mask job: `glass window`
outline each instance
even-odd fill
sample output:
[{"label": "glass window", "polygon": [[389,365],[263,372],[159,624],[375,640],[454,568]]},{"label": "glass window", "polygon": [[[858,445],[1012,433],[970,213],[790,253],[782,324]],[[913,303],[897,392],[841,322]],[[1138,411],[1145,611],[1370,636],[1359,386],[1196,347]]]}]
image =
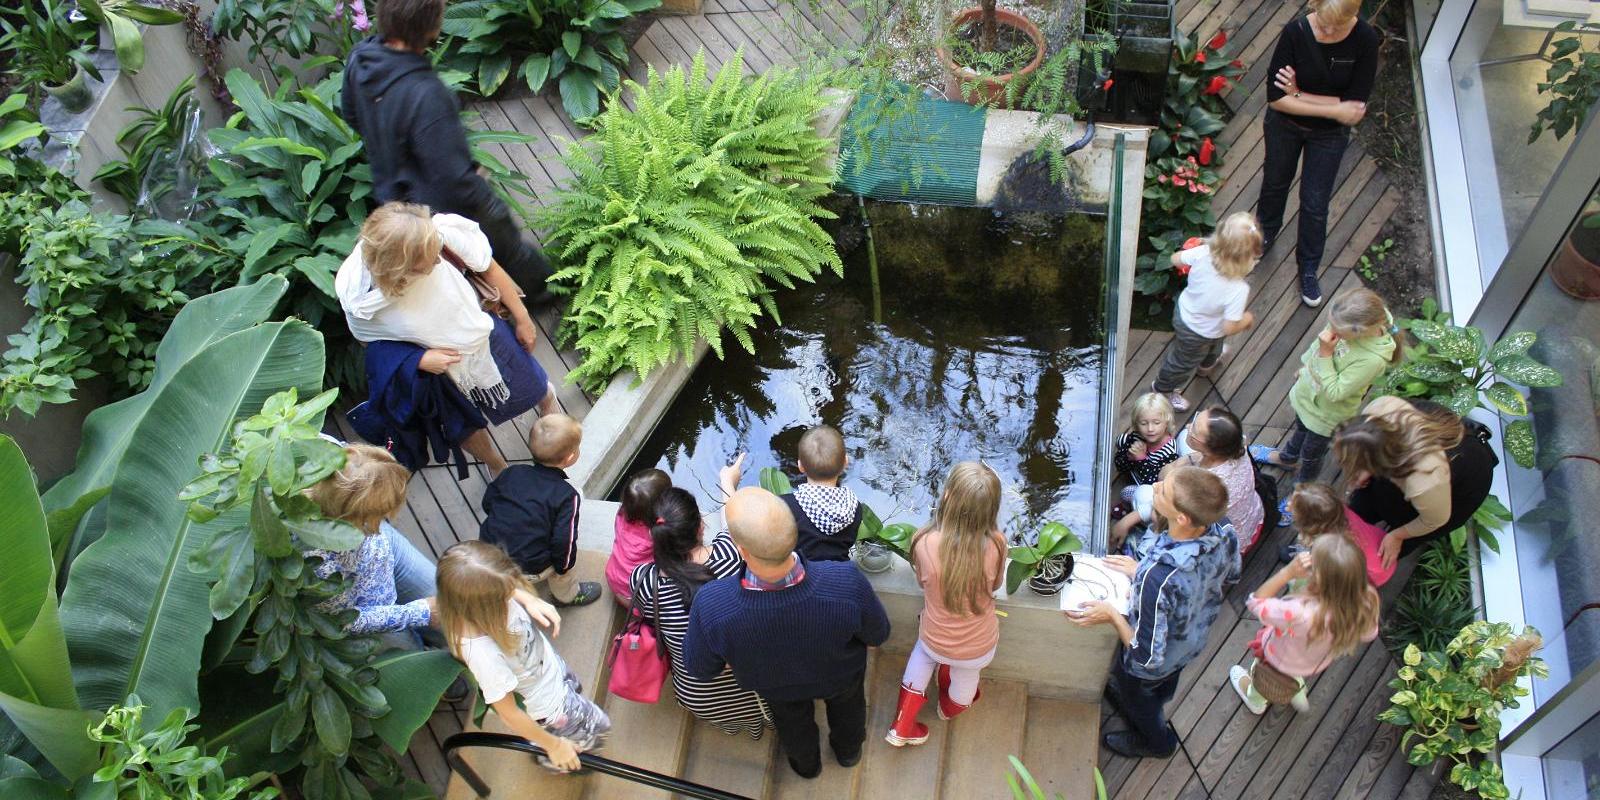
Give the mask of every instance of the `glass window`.
[{"label": "glass window", "polygon": [[1600,516],[1600,355],[1600,193],[1596,191],[1512,319],[1507,331],[1534,331],[1539,337],[1530,354],[1563,374],[1563,386],[1529,391],[1530,408],[1537,441],[1536,465],[1531,470],[1508,464],[1521,590],[1526,619],[1546,636],[1544,656],[1551,668],[1550,678],[1534,683],[1535,699],[1541,704],[1600,657],[1600,538],[1594,531]]},{"label": "glass window", "polygon": [[1547,797],[1565,800],[1600,800],[1600,715],[1593,717],[1559,744],[1544,754],[1543,761]]},{"label": "glass window", "polygon": [[[1553,20],[1507,19],[1507,3],[1515,12],[1524,0],[1478,0],[1450,58],[1463,151],[1469,154],[1468,179],[1482,278],[1487,284],[1524,228],[1533,209],[1577,135],[1574,130],[1559,140],[1548,131],[1530,143],[1529,138],[1537,112],[1548,104],[1552,96],[1536,91],[1550,64],[1542,56],[1550,51],[1550,37],[1561,38],[1571,34],[1552,33]],[[1595,36],[1585,37],[1592,48]]]}]

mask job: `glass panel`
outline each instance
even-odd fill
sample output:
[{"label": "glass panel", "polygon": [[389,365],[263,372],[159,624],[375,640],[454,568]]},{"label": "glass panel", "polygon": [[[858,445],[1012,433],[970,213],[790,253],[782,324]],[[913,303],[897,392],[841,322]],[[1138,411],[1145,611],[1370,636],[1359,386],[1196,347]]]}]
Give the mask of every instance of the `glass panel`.
[{"label": "glass panel", "polygon": [[1600,519],[1600,320],[1600,205],[1593,196],[1511,321],[1508,331],[1533,331],[1539,338],[1529,354],[1562,373],[1563,386],[1530,390],[1529,397],[1537,443],[1536,466],[1529,470],[1510,463],[1511,508],[1516,517],[1517,559],[1526,620],[1544,633],[1547,641],[1543,655],[1551,667],[1551,676],[1533,686],[1537,703],[1545,701],[1600,656],[1600,537],[1594,534],[1595,520]]},{"label": "glass panel", "polygon": [[1450,60],[1463,147],[1470,159],[1468,177],[1482,276],[1487,283],[1526,224],[1531,213],[1576,136],[1576,130],[1559,139],[1548,131],[1530,144],[1529,137],[1536,115],[1552,98],[1536,90],[1550,64],[1540,55],[1549,52],[1550,28],[1505,24],[1502,18],[1505,2],[1520,4],[1522,0],[1478,0]]},{"label": "glass panel", "polygon": [[1600,800],[1600,715],[1591,718],[1580,728],[1543,756],[1547,797],[1565,800]]}]

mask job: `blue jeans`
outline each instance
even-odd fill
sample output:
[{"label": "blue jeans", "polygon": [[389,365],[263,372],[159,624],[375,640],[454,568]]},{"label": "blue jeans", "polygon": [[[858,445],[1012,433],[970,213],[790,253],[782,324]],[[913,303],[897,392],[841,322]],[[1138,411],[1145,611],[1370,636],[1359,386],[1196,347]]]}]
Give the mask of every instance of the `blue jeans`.
[{"label": "blue jeans", "polygon": [[[406,537],[386,520],[380,523],[380,533],[387,537],[394,555],[394,579],[398,604],[419,599],[437,595],[435,563],[426,555],[417,549]],[[437,638],[431,628],[426,628],[380,634],[380,639],[388,649],[419,650],[425,646],[424,638]]]},{"label": "blue jeans", "polygon": [[1123,654],[1120,649],[1115,657],[1108,687],[1113,695],[1122,715],[1129,724],[1131,731],[1139,736],[1147,747],[1154,752],[1169,754],[1177,749],[1179,741],[1165,715],[1164,706],[1175,694],[1181,670],[1159,679],[1143,679],[1130,674],[1123,668]]},{"label": "blue jeans", "polygon": [[1272,241],[1281,229],[1289,190],[1298,170],[1300,174],[1300,202],[1296,253],[1301,275],[1315,277],[1324,254],[1330,201],[1343,155],[1349,142],[1349,129],[1343,126],[1332,128],[1310,128],[1275,110],[1268,109],[1263,124],[1265,150],[1262,181],[1257,212],[1264,239]]}]

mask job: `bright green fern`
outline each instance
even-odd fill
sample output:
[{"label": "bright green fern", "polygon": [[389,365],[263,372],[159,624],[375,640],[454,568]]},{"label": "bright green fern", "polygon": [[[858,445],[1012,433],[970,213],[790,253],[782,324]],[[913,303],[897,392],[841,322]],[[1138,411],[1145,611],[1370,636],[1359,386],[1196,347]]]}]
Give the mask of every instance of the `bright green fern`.
[{"label": "bright green fern", "polygon": [[729,60],[710,82],[702,51],[687,74],[678,66],[661,75],[651,69],[647,86],[625,82],[636,109],[612,102],[595,120],[595,135],[568,147],[562,159],[575,177],[543,214],[559,269],[551,280],[554,290],[573,296],[560,338],[584,352],[584,361],[569,377],[592,391],[601,388],[616,371],[631,367],[640,377],[686,352],[703,337],[720,359],[725,328],[746,351],[754,350],[750,332],[763,312],[777,318],[772,291],[811,280],[825,266],[842,275],[843,266],[830,238],[815,219],[834,217],[817,202],[830,191],[834,176],[823,166],[827,142],[812,128],[812,119],[826,103],[819,82],[779,69],[749,81],[742,76],[742,51]]}]

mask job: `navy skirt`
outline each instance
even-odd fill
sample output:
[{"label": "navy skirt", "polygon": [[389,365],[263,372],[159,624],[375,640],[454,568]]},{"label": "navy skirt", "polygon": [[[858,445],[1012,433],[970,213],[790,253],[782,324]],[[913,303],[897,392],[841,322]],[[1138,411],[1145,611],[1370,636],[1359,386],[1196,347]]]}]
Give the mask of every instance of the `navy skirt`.
[{"label": "navy skirt", "polygon": [[509,399],[498,406],[477,404],[491,425],[502,424],[536,407],[544,398],[549,386],[548,376],[533,356],[517,341],[513,327],[506,321],[496,317],[490,337],[490,352],[509,391]]}]

